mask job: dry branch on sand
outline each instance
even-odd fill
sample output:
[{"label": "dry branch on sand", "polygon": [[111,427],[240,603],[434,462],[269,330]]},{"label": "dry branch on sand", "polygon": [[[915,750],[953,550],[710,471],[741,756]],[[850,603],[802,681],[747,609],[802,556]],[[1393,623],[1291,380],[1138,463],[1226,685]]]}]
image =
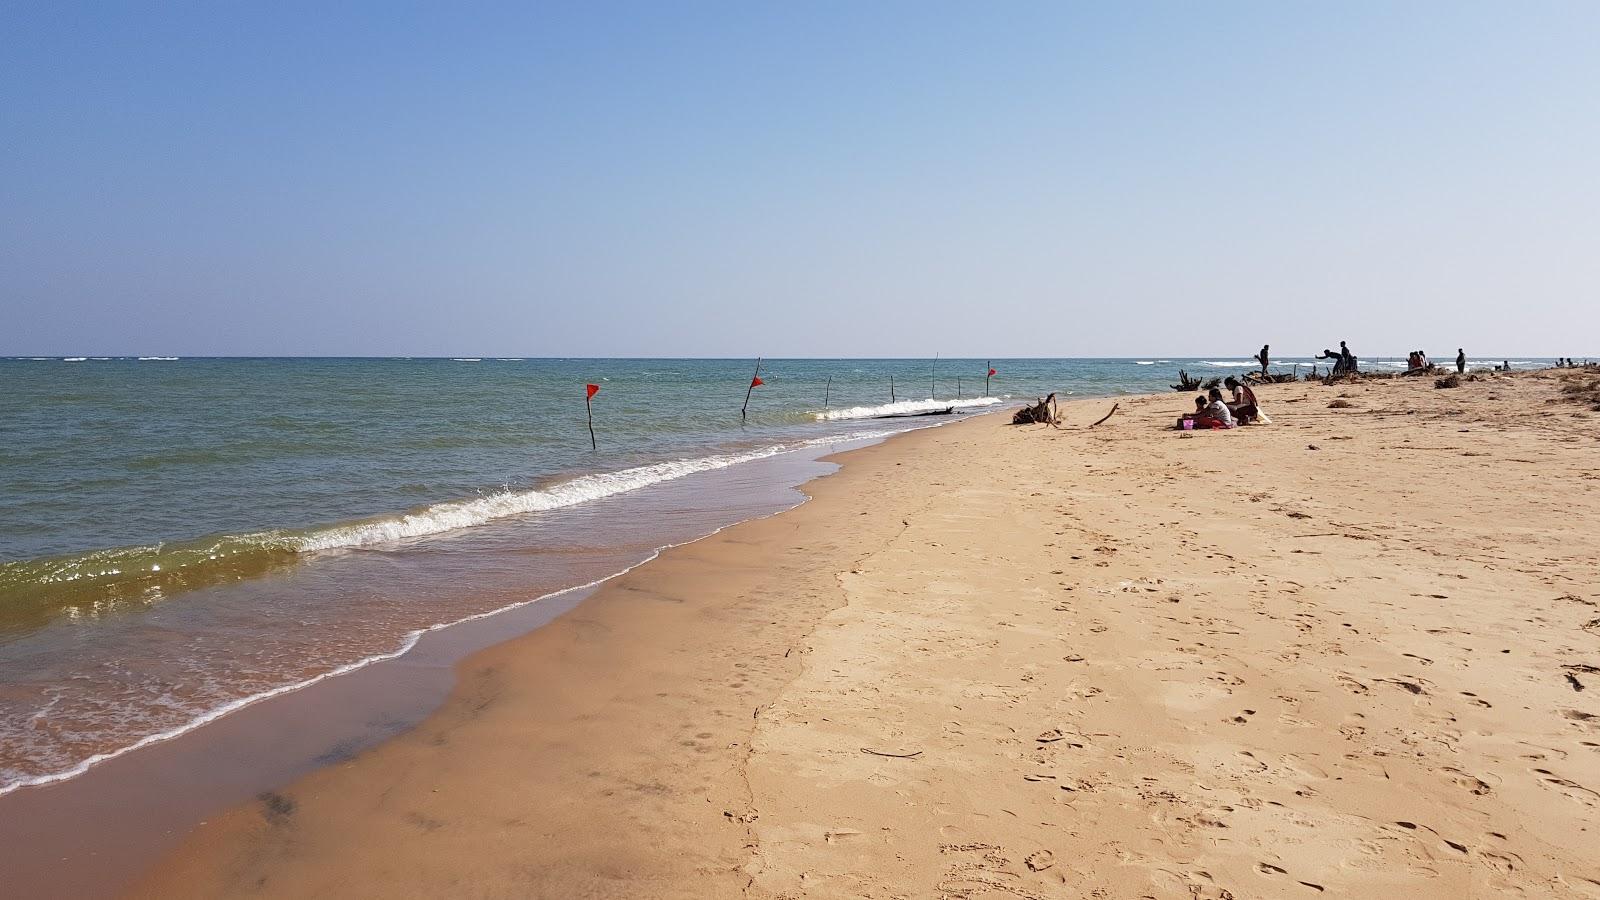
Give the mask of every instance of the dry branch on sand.
[{"label": "dry branch on sand", "polygon": [[1446,376],[1435,379],[1434,385],[1436,389],[1457,388],[1461,383],[1463,378],[1458,374],[1453,373]]},{"label": "dry branch on sand", "polygon": [[1041,399],[1034,404],[1023,408],[1014,413],[1012,424],[1016,425],[1033,424],[1046,424],[1060,428],[1061,418],[1055,395],[1053,392],[1046,397]]},{"label": "dry branch on sand", "polygon": [[1201,383],[1199,379],[1194,379],[1184,370],[1180,369],[1180,383],[1170,386],[1176,391],[1184,392],[1200,390]]}]

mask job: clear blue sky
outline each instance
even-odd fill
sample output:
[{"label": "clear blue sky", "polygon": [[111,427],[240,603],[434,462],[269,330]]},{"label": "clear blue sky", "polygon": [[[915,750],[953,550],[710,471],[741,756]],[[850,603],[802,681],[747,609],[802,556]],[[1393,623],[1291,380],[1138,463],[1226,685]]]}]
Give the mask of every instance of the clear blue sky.
[{"label": "clear blue sky", "polygon": [[855,3],[424,4],[8,2],[0,14],[0,354],[627,355],[1249,355],[1264,341],[1296,354],[1347,339],[1359,354],[1447,353],[1600,356],[1600,3]]}]

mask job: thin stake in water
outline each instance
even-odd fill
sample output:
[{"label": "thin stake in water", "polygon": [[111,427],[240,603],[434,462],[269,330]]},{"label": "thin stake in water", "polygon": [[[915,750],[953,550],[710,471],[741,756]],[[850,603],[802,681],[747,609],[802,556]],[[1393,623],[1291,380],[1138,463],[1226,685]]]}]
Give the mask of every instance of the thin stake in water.
[{"label": "thin stake in water", "polygon": [[741,409],[741,422],[745,421],[749,400],[754,387],[765,383],[759,378],[759,373],[761,362],[761,358],[757,358],[754,374],[748,387],[744,405]]},{"label": "thin stake in water", "polygon": [[824,408],[827,409],[829,405],[829,398],[831,390],[831,376],[829,376],[825,385],[825,389]]},{"label": "thin stake in water", "polygon": [[593,427],[592,406],[592,397],[600,390],[599,385],[593,384],[586,384],[586,410],[588,417],[588,426],[591,437],[592,450],[597,450],[597,444]]}]

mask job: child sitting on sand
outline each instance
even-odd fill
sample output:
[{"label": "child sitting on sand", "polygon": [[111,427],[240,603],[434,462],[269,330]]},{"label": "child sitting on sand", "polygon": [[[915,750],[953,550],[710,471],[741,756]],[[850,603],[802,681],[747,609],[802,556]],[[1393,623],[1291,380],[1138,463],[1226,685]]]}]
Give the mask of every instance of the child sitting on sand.
[{"label": "child sitting on sand", "polygon": [[1184,421],[1192,422],[1191,429],[1210,428],[1233,428],[1237,423],[1223,398],[1222,392],[1217,388],[1212,388],[1207,396],[1196,396],[1196,411],[1180,418],[1177,428],[1185,429]]}]

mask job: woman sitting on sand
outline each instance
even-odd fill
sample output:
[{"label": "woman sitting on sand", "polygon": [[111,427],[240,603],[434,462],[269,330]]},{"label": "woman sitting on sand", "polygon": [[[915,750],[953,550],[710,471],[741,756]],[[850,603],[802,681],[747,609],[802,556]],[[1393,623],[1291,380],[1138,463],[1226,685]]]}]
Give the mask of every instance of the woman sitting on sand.
[{"label": "woman sitting on sand", "polygon": [[1224,401],[1221,389],[1211,388],[1208,396],[1196,396],[1196,412],[1181,417],[1177,425],[1182,430],[1185,421],[1193,422],[1192,429],[1211,428],[1233,428],[1237,424],[1228,406]]},{"label": "woman sitting on sand", "polygon": [[1243,425],[1248,424],[1258,419],[1260,415],[1255,396],[1251,388],[1230,375],[1223,384],[1232,391],[1232,401],[1226,404],[1238,424]]}]

